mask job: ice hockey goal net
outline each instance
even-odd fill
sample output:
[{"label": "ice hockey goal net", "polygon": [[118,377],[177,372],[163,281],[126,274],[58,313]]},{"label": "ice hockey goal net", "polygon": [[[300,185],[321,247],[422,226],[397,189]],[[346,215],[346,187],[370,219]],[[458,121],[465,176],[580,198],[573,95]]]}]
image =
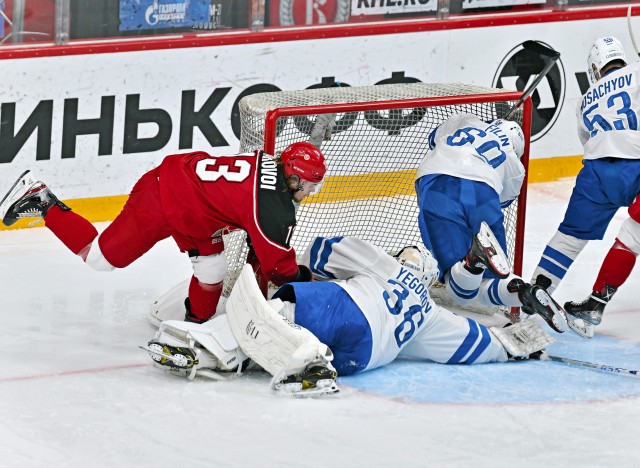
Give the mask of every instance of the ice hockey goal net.
[{"label": "ice hockey goal net", "polygon": [[[327,159],[328,172],[323,188],[318,194],[308,197],[299,208],[297,216],[298,224],[292,239],[292,244],[300,256],[313,236],[357,236],[380,246],[391,253],[421,241],[417,221],[418,211],[414,186],[416,170],[427,149],[427,137],[431,130],[455,113],[472,113],[487,121],[503,117],[522,93],[463,84],[438,84],[412,83],[354,87],[340,87],[256,94],[243,98],[240,103],[241,127],[241,152],[247,152],[263,147],[267,153],[276,155],[288,145],[297,141],[310,141],[321,148]],[[520,198],[505,211],[508,250],[514,272],[521,273],[526,187],[525,182]],[[246,257],[244,233],[229,234],[225,240],[230,269],[225,288],[227,295]],[[523,126],[528,141],[530,105],[529,99],[517,118]],[[528,144],[523,160],[526,168],[528,159]]]}]

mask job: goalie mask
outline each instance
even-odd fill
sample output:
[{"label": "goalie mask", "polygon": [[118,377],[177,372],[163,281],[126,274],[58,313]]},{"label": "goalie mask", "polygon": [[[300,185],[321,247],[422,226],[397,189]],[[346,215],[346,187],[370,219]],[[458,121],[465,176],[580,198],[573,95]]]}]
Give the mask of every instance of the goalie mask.
[{"label": "goalie mask", "polygon": [[525,143],[525,139],[524,134],[520,126],[517,122],[506,120],[499,119],[492,122],[492,124],[497,126],[506,134],[510,141],[513,146],[513,150],[518,158],[521,158],[524,152]]},{"label": "goalie mask", "polygon": [[280,157],[289,186],[294,192],[302,189],[305,181],[318,186],[313,193],[319,190],[320,185],[323,181],[326,171],[325,158],[321,151],[313,144],[306,142],[297,142],[290,145],[283,150]]},{"label": "goalie mask", "polygon": [[430,251],[421,245],[417,246],[406,246],[394,257],[401,265],[410,270],[421,280],[427,289],[434,284],[438,277],[439,273],[437,260],[432,255]]},{"label": "goalie mask", "polygon": [[609,36],[596,39],[590,50],[587,61],[587,68],[589,80],[591,85],[595,84],[602,76],[601,70],[612,62],[617,60],[622,62],[621,67],[627,64],[625,53],[621,42],[615,37]]}]

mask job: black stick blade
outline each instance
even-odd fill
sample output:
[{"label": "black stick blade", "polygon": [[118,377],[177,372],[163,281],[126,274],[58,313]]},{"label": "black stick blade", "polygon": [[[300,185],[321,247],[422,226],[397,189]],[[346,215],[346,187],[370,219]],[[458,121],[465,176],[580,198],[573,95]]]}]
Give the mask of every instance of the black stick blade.
[{"label": "black stick blade", "polygon": [[549,58],[556,59],[560,56],[560,52],[559,52],[544,45],[539,42],[532,40],[528,40],[523,43],[523,48],[530,51]]}]

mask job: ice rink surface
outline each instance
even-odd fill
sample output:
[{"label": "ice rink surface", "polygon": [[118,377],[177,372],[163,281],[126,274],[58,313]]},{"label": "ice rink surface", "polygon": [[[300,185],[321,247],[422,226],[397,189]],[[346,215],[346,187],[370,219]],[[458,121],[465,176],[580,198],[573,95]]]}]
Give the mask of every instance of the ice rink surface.
[{"label": "ice rink surface", "polygon": [[[454,366],[402,361],[376,371],[338,380],[342,392],[325,399],[288,399],[270,393],[268,375],[256,372],[227,382],[181,380],[153,368],[147,354],[138,348],[155,334],[147,319],[147,310],[154,299],[190,275],[190,262],[167,240],[127,269],[106,274],[92,271],[70,253],[45,228],[0,232],[0,283],[2,319],[2,363],[0,379],[0,467],[95,467],[445,467],[640,467],[640,380],[557,363],[536,361],[474,366]],[[640,369],[640,267],[636,270],[608,307],[594,339],[589,341],[564,333],[550,349],[553,354],[631,369]],[[574,181],[530,185],[527,218],[524,275],[528,280],[543,249],[560,222]],[[587,296],[601,263],[627,211],[621,210],[615,217],[604,241],[593,241],[580,256],[555,295],[559,302]],[[500,321],[496,318],[479,317],[489,325]]]}]

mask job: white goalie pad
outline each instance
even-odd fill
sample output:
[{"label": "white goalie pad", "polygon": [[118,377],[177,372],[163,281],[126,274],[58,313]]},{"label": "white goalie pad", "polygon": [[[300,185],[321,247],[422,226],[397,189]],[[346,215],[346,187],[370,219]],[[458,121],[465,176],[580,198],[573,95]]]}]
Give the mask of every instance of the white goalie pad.
[{"label": "white goalie pad", "polygon": [[162,322],[158,331],[145,349],[149,352],[152,359],[173,373],[193,379],[197,374],[218,379],[227,378],[215,371],[222,371],[227,372],[235,370],[240,373],[242,369],[242,364],[248,357],[239,346],[230,328],[226,315],[220,315],[202,324],[173,320]]},{"label": "white goalie pad", "polygon": [[[186,311],[184,302],[188,296],[189,286],[191,279],[189,278],[175,286],[155,301],[151,306],[149,312],[149,320],[153,326],[159,327],[162,322],[173,320],[184,320]],[[226,297],[221,297],[216,310],[216,315],[224,314]]]},{"label": "white goalie pad", "polygon": [[550,334],[540,327],[533,320],[527,320],[512,325],[505,328],[499,328],[493,327],[489,329],[493,334],[502,344],[509,355],[516,358],[528,358],[532,353],[543,350],[547,346],[556,341]]},{"label": "white goalie pad", "polygon": [[282,377],[301,372],[312,362],[317,361],[320,355],[330,362],[333,357],[328,347],[320,342],[312,333],[289,320],[276,312],[283,304],[278,300],[268,302],[261,293],[250,265],[245,265],[226,303],[227,314],[232,332],[243,350],[248,356],[272,375],[275,381]]},{"label": "white goalie pad", "polygon": [[183,320],[186,312],[184,302],[188,294],[190,279],[188,279],[173,287],[173,288],[159,298],[151,305],[149,313],[149,319],[152,325],[159,327],[161,323],[170,320]]}]

